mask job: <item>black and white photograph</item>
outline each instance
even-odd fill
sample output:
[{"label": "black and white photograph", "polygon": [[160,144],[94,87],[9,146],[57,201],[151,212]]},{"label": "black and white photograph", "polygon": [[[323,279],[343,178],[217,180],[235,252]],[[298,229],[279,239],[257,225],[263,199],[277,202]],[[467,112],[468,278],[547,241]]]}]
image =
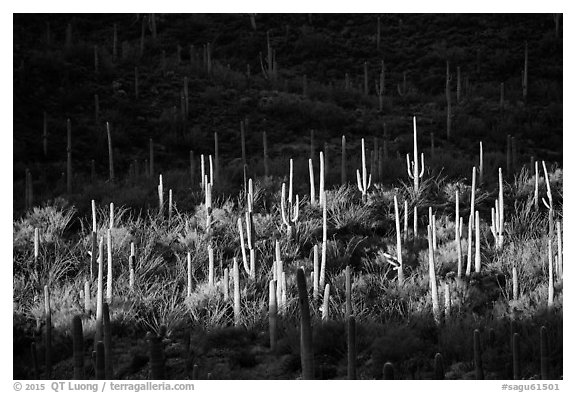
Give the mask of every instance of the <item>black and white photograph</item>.
[{"label": "black and white photograph", "polygon": [[[564,249],[563,176],[563,12],[559,5],[547,7],[557,13],[483,13],[422,12],[386,13],[386,4],[375,4],[372,12],[332,12],[325,2],[326,12],[249,12],[113,13],[13,13],[12,140],[12,197],[12,264],[12,307],[12,374],[14,390],[83,391],[107,380],[106,390],[131,390],[120,381],[134,381],[142,392],[172,381],[172,390],[201,390],[198,380],[501,380],[491,391],[563,390],[564,368],[563,269]],[[49,381],[66,381],[58,390]]]}]

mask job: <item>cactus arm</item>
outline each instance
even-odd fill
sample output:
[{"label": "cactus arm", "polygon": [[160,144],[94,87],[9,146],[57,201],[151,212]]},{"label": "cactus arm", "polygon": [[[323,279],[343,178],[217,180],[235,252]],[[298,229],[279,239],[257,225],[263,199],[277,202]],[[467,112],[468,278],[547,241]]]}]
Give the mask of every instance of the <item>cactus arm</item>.
[{"label": "cactus arm", "polygon": [[281,202],[281,213],[282,219],[285,225],[289,226],[289,223],[287,219],[285,209],[286,211],[285,198],[286,194],[286,190],[285,183],[282,183]]},{"label": "cactus arm", "polygon": [[358,188],[363,194],[364,192],[362,186],[362,185],[360,177],[360,173],[358,169],[357,169],[356,173],[357,175],[357,180]]},{"label": "cactus arm", "polygon": [[411,166],[410,163],[409,154],[406,154],[406,158],[407,170],[409,178],[412,179],[414,178],[410,167]]},{"label": "cactus arm", "polygon": [[425,154],[421,153],[421,170],[419,176],[421,178],[423,177],[424,171],[424,155]]}]

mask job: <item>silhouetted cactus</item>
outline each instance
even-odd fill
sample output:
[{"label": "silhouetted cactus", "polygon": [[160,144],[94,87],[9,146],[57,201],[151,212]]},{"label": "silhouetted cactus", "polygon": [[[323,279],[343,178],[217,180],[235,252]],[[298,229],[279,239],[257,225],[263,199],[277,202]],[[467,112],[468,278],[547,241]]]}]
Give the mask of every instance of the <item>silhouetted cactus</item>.
[{"label": "silhouetted cactus", "polygon": [[475,371],[475,375],[477,380],[484,380],[484,375],[482,361],[482,352],[480,338],[480,331],[475,328],[473,336],[474,359]]},{"label": "silhouetted cactus", "polygon": [[356,345],[356,325],[354,316],[348,316],[348,338],[347,342],[348,346],[348,360],[347,375],[349,380],[356,380],[356,352],[357,354]]},{"label": "silhouetted cactus", "polygon": [[346,291],[345,298],[345,305],[346,314],[345,316],[347,320],[351,315],[352,313],[352,306],[351,295],[352,287],[351,270],[349,265],[347,265],[345,271],[345,287]]},{"label": "silhouetted cactus", "polygon": [[443,358],[441,354],[440,353],[436,353],[434,363],[434,371],[435,379],[437,380],[441,380],[445,379],[445,375]]},{"label": "silhouetted cactus", "polygon": [[513,380],[517,380],[521,379],[520,374],[520,366],[519,361],[520,363],[519,342],[519,336],[518,332],[513,334],[512,345],[513,368]]},{"label": "silhouetted cactus", "polygon": [[32,342],[30,348],[32,361],[33,369],[33,375],[35,380],[40,379],[40,374],[39,367],[38,363],[37,350],[35,342]]},{"label": "silhouetted cactus", "polygon": [[547,329],[544,325],[540,329],[540,360],[541,380],[547,380],[551,379],[549,368],[549,350]]},{"label": "silhouetted cactus", "polygon": [[313,379],[314,375],[312,337],[312,331],[310,317],[308,298],[305,275],[302,268],[298,268],[296,276],[297,282],[301,318],[300,329],[300,348],[302,371],[302,379]]},{"label": "silhouetted cactus", "polygon": [[272,279],[269,283],[269,328],[270,344],[270,348],[273,352],[276,348],[276,338],[277,316],[277,310],[276,287],[276,281]]},{"label": "silhouetted cactus", "polygon": [[52,371],[52,352],[51,354],[52,346],[52,330],[51,317],[50,296],[49,289],[47,285],[44,286],[45,308],[45,369],[46,379],[50,379]]},{"label": "silhouetted cactus", "polygon": [[107,379],[105,375],[105,354],[104,343],[101,341],[97,341],[94,354],[95,372],[95,379],[100,380]]},{"label": "silhouetted cactus", "polygon": [[105,364],[105,373],[106,379],[113,379],[113,363],[112,348],[111,331],[109,309],[109,305],[105,302],[103,305],[103,330],[104,342]]},{"label": "silhouetted cactus", "polygon": [[161,337],[148,332],[147,337],[149,344],[149,352],[150,362],[151,378],[155,380],[160,380],[166,378],[165,369],[165,360],[163,343]]},{"label": "silhouetted cactus", "polygon": [[84,379],[84,362],[83,339],[82,322],[80,316],[77,315],[73,317],[72,323],[73,353],[74,368],[73,379],[80,380]]},{"label": "silhouetted cactus", "polygon": [[386,362],[383,367],[383,379],[386,380],[393,380],[395,379],[394,374],[394,368],[392,363],[388,362]]}]

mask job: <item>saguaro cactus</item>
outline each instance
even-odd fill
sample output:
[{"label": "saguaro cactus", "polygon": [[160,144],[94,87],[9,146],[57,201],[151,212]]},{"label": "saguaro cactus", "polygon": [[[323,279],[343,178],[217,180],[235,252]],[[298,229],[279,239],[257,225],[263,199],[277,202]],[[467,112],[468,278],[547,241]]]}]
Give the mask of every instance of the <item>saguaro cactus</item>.
[{"label": "saguaro cactus", "polygon": [[149,342],[149,352],[150,362],[151,378],[155,380],[160,380],[166,378],[165,367],[165,360],[163,343],[162,341],[163,337],[150,333],[147,334],[147,338]]},{"label": "saguaro cactus", "polygon": [[517,380],[521,379],[520,372],[520,361],[519,340],[519,336],[518,332],[513,334],[512,345],[513,368],[513,380]]},{"label": "saguaro cactus", "polygon": [[95,379],[99,380],[106,379],[105,372],[105,356],[104,343],[101,341],[97,341],[95,347]]},{"label": "saguaro cactus", "polygon": [[271,280],[269,283],[269,328],[270,344],[270,348],[273,352],[276,348],[276,339],[277,317],[277,310],[276,287],[276,280]]},{"label": "saguaro cactus", "polygon": [[376,90],[378,95],[379,105],[379,112],[383,112],[383,102],[385,91],[385,65],[383,59],[381,62],[381,69],[379,79],[376,83]]},{"label": "saguaro cactus", "polygon": [[236,257],[233,260],[233,270],[234,292],[234,325],[239,327],[240,323],[240,281],[238,261]]},{"label": "saguaro cactus", "polygon": [[347,320],[352,314],[352,299],[351,301],[352,293],[352,285],[351,270],[350,265],[347,265],[345,271],[345,286],[346,292],[345,296],[346,300],[345,305],[346,314],[345,316]]},{"label": "saguaro cactus", "polygon": [[522,72],[522,93],[524,101],[528,100],[527,99],[528,89],[528,49],[527,40],[525,43],[524,64],[524,68]]},{"label": "saguaro cactus", "polygon": [[345,135],[342,135],[341,150],[341,184],[345,184],[347,182],[346,163],[346,139]]},{"label": "saguaro cactus", "polygon": [[314,379],[314,372],[313,359],[314,359],[312,343],[312,332],[306,283],[305,274],[303,268],[298,268],[296,276],[297,282],[301,318],[300,329],[300,347],[302,371],[302,379]]},{"label": "saguaro cactus", "polygon": [[314,303],[315,305],[317,301],[319,296],[319,268],[320,270],[319,261],[318,246],[316,243],[313,248],[313,295]]},{"label": "saguaro cactus", "polygon": [[457,189],[455,192],[455,237],[457,252],[457,277],[460,278],[462,277],[462,254],[461,237],[461,233],[462,229],[460,225],[459,201],[459,192]]},{"label": "saguaro cactus", "polygon": [[72,322],[73,352],[74,366],[74,370],[73,379],[80,380],[84,379],[84,362],[83,341],[82,322],[80,316],[74,315]]},{"label": "saguaro cactus", "polygon": [[103,243],[103,237],[101,237],[99,244],[98,269],[97,297],[96,320],[95,337],[94,342],[96,343],[103,340],[103,313],[102,315],[103,300],[103,252],[104,248]]},{"label": "saguaro cactus", "polygon": [[416,117],[414,115],[413,119],[413,123],[414,159],[411,163],[410,158],[408,153],[406,156],[407,166],[407,170],[409,178],[413,180],[414,188],[414,192],[418,194],[419,188],[419,184],[420,180],[423,176],[424,172],[424,155],[425,154],[421,153],[421,160],[419,164],[418,158],[417,135],[416,121]]},{"label": "saguaro cactus", "polygon": [[320,288],[324,287],[325,281],[325,275],[327,259],[327,209],[326,204],[322,204],[323,220],[323,228],[322,243],[321,256],[320,275],[319,282]]},{"label": "saguaro cactus", "polygon": [[551,379],[549,368],[549,350],[547,329],[545,326],[541,326],[540,331],[540,359],[541,379],[546,380]]},{"label": "saguaro cactus", "polygon": [[263,144],[263,149],[264,169],[264,176],[267,178],[269,175],[268,154],[266,130],[265,132],[264,130],[262,134]]},{"label": "saguaro cactus", "polygon": [[394,380],[394,368],[392,363],[388,362],[386,362],[383,367],[383,379],[386,380]]},{"label": "saguaro cactus", "polygon": [[[325,201],[325,161],[324,152],[321,151],[319,154],[319,165],[320,169],[319,178],[319,202],[322,206],[323,205]],[[291,172],[292,170],[292,165],[291,167]]]},{"label": "saguaro cactus", "polygon": [[397,261],[398,281],[399,285],[403,284],[404,277],[403,270],[402,247],[401,241],[400,222],[397,197],[395,194],[394,199],[395,218],[396,226],[396,241]]},{"label": "saguaro cactus", "polygon": [[348,337],[347,343],[348,345],[348,354],[347,375],[349,380],[356,380],[356,352],[357,354],[356,345],[356,328],[355,317],[350,315],[347,319],[348,323],[347,335]]},{"label": "saguaro cactus", "polygon": [[70,119],[67,119],[67,175],[67,192],[69,195],[72,191],[72,144],[71,127],[71,123]]},{"label": "saguaro cactus", "polygon": [[484,375],[482,361],[482,353],[480,339],[480,331],[477,329],[474,330],[473,338],[474,360],[476,380],[484,380]]},{"label": "saguaro cactus", "polygon": [[310,157],[309,162],[309,168],[310,188],[310,203],[313,207],[316,203],[315,194],[316,193],[315,189],[314,172],[313,165],[313,161]]},{"label": "saguaro cactus", "polygon": [[447,139],[450,139],[451,133],[451,120],[452,115],[451,104],[451,99],[450,84],[451,78],[449,66],[449,62],[447,60],[446,65],[446,85],[445,90],[447,107],[446,118],[447,135]]},{"label": "saguaro cactus", "polygon": [[51,317],[50,294],[48,285],[44,285],[45,315],[45,363],[46,379],[50,379],[52,374],[52,330]]},{"label": "saguaro cactus", "polygon": [[324,292],[322,308],[321,310],[322,312],[322,321],[325,322],[329,319],[329,311],[330,291],[330,284],[326,284],[324,288]]},{"label": "saguaro cactus", "polygon": [[443,359],[442,355],[440,353],[436,353],[435,357],[434,368],[434,375],[436,380],[444,380],[445,378],[444,368]]},{"label": "saguaro cactus", "polygon": [[47,153],[48,145],[47,146],[48,140],[48,134],[47,117],[47,113],[43,111],[43,132],[42,137],[43,147],[43,151],[44,157],[47,157]]},{"label": "saguaro cactus", "polygon": [[545,198],[541,198],[544,204],[548,209],[549,213],[549,231],[550,235],[552,235],[554,230],[553,215],[553,200],[551,190],[548,173],[546,167],[545,163],[543,160],[542,163],[544,174],[547,190],[547,194],[548,202]]},{"label": "saguaro cactus", "polygon": [[553,260],[552,241],[550,238],[548,241],[548,294],[547,307],[549,312],[553,310],[554,306],[553,302],[554,294],[554,285],[553,264]]},{"label": "saguaro cactus", "polygon": [[428,227],[428,235],[429,257],[429,275],[431,294],[432,300],[432,304],[434,319],[437,325],[440,325],[441,321],[441,311],[439,306],[438,293],[435,271],[434,255],[434,251],[432,241],[432,229],[430,225]]},{"label": "saguaro cactus", "polygon": [[476,211],[475,222],[476,223],[475,228],[475,271],[476,273],[480,273],[481,269],[481,260],[480,253],[481,249],[480,236],[480,226],[479,213],[480,212]]},{"label": "saguaro cactus", "polygon": [[297,222],[299,211],[299,197],[297,194],[295,204],[293,204],[290,194],[288,202],[288,208],[285,201],[286,195],[285,183],[282,184],[281,205],[281,214],[283,222],[286,225],[287,229],[288,238],[291,239],[292,237],[292,229],[293,225]]},{"label": "saguaro cactus", "polygon": [[361,141],[362,149],[362,176],[359,170],[356,171],[357,177],[357,181],[358,187],[362,194],[363,201],[366,201],[367,196],[367,192],[371,184],[371,180],[372,176],[367,174],[366,160],[365,147],[365,142],[363,137]]},{"label": "saguaro cactus", "polygon": [[109,228],[107,231],[107,285],[106,300],[108,304],[112,304],[113,283],[113,279],[112,256],[112,240],[111,231]]},{"label": "saguaro cactus", "polygon": [[113,362],[112,349],[111,330],[109,309],[109,305],[105,302],[103,305],[103,322],[104,342],[105,364],[105,373],[106,379],[113,379]]}]

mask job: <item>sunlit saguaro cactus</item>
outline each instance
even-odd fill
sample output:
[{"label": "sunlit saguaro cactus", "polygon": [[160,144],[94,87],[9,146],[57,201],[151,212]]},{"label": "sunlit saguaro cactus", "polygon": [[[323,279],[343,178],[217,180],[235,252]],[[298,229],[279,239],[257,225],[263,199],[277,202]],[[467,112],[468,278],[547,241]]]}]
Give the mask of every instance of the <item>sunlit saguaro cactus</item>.
[{"label": "sunlit saguaro cactus", "polygon": [[310,188],[310,203],[313,207],[316,203],[316,200],[315,195],[316,191],[315,190],[315,181],[314,176],[313,161],[310,157],[309,160],[309,168]]},{"label": "sunlit saguaro cactus", "polygon": [[366,160],[365,146],[365,142],[363,137],[361,141],[362,149],[362,176],[359,170],[356,171],[357,177],[357,181],[358,187],[362,194],[362,199],[365,201],[367,197],[367,192],[371,184],[371,173],[368,177],[367,171]]},{"label": "sunlit saguaro cactus", "polygon": [[398,282],[401,286],[403,284],[404,276],[403,271],[402,248],[401,238],[400,223],[398,204],[397,196],[394,196],[395,221],[396,225],[396,243],[397,259],[397,263],[396,267],[398,272]]},{"label": "sunlit saguaro cactus", "polygon": [[432,228],[430,224],[428,227],[428,236],[429,258],[429,276],[432,300],[433,314],[436,325],[439,325],[441,322],[441,312],[439,304],[438,293],[435,270],[434,254],[434,250],[432,242]]},{"label": "sunlit saguaro cactus", "polygon": [[409,153],[406,155],[407,167],[408,174],[409,178],[413,180],[414,187],[414,191],[417,193],[419,189],[420,180],[423,176],[424,172],[424,156],[421,152],[421,159],[419,163],[418,158],[417,137],[416,118],[414,115],[413,120],[413,124],[414,152],[414,160],[410,161]]},{"label": "sunlit saguaro cactus", "polygon": [[321,151],[319,154],[319,159],[320,161],[319,165],[320,169],[319,180],[319,202],[322,206],[324,204],[325,200],[324,201],[325,195],[324,191],[325,189],[325,161],[324,152]]},{"label": "sunlit saguaro cactus", "polygon": [[548,242],[548,295],[547,306],[549,312],[553,310],[554,286],[553,263],[552,239],[549,239]]},{"label": "sunlit saguaro cactus", "polygon": [[542,163],[544,174],[547,190],[547,200],[544,198],[542,198],[544,205],[548,208],[549,212],[549,233],[552,234],[554,230],[553,215],[553,201],[550,184],[549,178],[545,163],[543,160]]}]

